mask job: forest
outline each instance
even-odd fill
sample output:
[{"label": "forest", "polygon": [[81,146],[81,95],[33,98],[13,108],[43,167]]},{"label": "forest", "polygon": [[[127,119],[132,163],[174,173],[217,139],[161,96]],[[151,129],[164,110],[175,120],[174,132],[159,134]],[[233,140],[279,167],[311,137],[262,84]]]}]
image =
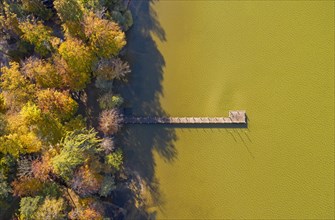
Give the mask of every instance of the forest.
[{"label": "forest", "polygon": [[0,4],[0,188],[0,219],[124,219],[124,210],[113,203],[112,192],[124,178],[123,155],[122,150],[115,141],[115,137],[120,130],[122,123],[121,107],[124,99],[113,90],[114,81],[125,82],[125,78],[130,72],[129,64],[121,57],[126,43],[126,32],[133,24],[131,12],[128,8],[130,2],[119,0],[3,0]]}]

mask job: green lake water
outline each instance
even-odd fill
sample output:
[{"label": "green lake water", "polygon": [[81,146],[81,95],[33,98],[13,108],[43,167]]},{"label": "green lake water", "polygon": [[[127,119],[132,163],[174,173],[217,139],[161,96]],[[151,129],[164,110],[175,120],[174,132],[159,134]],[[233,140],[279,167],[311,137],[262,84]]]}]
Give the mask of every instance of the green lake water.
[{"label": "green lake water", "polygon": [[128,142],[125,147],[126,158],[151,185],[156,199],[148,209],[159,219],[242,219],[334,219],[334,2],[328,1],[170,1],[166,0],[152,3],[135,2],[133,8],[135,25],[129,34],[128,55],[133,71],[128,90],[124,93],[129,99],[133,114],[142,115],[199,116],[227,116],[229,110],[247,110],[248,128],[179,126],[134,126],[128,128]]}]

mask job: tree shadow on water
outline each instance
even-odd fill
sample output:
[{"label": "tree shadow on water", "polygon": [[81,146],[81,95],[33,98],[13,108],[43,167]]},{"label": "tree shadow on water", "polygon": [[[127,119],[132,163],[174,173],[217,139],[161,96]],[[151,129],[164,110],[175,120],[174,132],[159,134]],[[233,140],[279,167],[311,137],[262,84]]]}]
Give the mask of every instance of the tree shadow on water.
[{"label": "tree shadow on water", "polygon": [[[152,6],[154,2],[147,0],[145,1],[131,1],[130,8],[133,14],[134,24],[127,34],[126,58],[131,66],[132,72],[129,77],[128,82],[124,85],[120,84],[117,89],[126,100],[125,106],[131,109],[132,115],[141,116],[168,116],[166,112],[163,110],[159,100],[160,95],[163,95],[162,83],[163,77],[163,70],[165,63],[164,59],[152,37],[153,33],[160,41],[166,41],[165,33],[157,20],[157,16]],[[174,144],[177,138],[174,128],[163,126],[145,126],[135,125],[133,126],[125,126],[121,133],[122,136],[120,142],[122,148],[124,152],[125,162],[131,173],[142,181],[150,191],[151,197],[150,206],[159,207],[163,204],[163,198],[159,191],[159,184],[155,176],[155,164],[153,151],[155,151],[167,162],[171,162],[176,158],[177,154]],[[148,218],[148,215],[142,215],[143,219]],[[139,215],[135,219],[142,219]],[[154,212],[151,218],[154,218]],[[133,216],[127,218],[133,218]]]}]

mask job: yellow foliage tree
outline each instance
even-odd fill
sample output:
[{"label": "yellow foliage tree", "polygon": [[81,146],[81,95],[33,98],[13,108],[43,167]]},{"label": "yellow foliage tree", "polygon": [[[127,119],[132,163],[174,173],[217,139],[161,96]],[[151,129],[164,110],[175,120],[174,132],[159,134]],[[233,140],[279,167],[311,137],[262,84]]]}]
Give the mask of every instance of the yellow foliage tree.
[{"label": "yellow foliage tree", "polygon": [[0,83],[1,88],[4,99],[4,103],[7,108],[18,111],[25,103],[29,101],[34,99],[35,85],[30,82],[26,77],[22,75],[19,69],[19,64],[15,62],[11,62],[9,67],[5,67],[1,68],[2,74],[0,78],[1,82]]},{"label": "yellow foliage tree", "polygon": [[19,27],[23,33],[22,38],[29,42],[35,46],[35,51],[39,53],[40,55],[45,56],[53,49],[52,46],[52,40],[53,42],[55,37],[51,36],[52,30],[39,21],[38,22],[32,21],[26,21],[19,24]]},{"label": "yellow foliage tree", "polygon": [[40,206],[35,214],[36,215],[36,219],[49,219],[58,220],[65,219],[66,215],[66,204],[63,198],[58,198],[58,199],[47,197],[46,198],[41,206]]},{"label": "yellow foliage tree", "polygon": [[37,57],[31,57],[27,59],[26,59],[24,63],[23,64],[22,71],[26,76],[37,84],[37,86],[44,88],[60,88],[64,87],[63,82],[62,75],[58,72],[53,64],[45,60],[36,58]]},{"label": "yellow foliage tree", "polygon": [[91,11],[84,19],[84,26],[85,34],[88,39],[91,50],[95,52],[98,56],[106,58],[117,55],[126,43],[125,34],[116,23],[105,19],[103,19],[97,16]]},{"label": "yellow foliage tree", "polygon": [[8,124],[8,134],[7,134],[0,138],[2,139],[1,146],[0,148],[3,153],[7,153],[11,154],[16,157],[20,154],[37,152],[41,149],[42,145],[41,141],[38,137],[36,132],[37,130],[36,124],[42,119],[41,112],[35,105],[29,103],[23,107],[19,114],[15,114],[7,116]]},{"label": "yellow foliage tree", "polygon": [[63,23],[63,27],[66,34],[77,37],[84,37],[82,25],[84,10],[81,4],[76,0],[55,0],[53,3],[59,17]]},{"label": "yellow foliage tree", "polygon": [[1,11],[0,12],[0,30],[6,35],[13,35],[20,36],[22,33],[19,27],[19,22],[16,14],[12,12],[11,13],[10,7],[7,2],[3,2],[3,7]]},{"label": "yellow foliage tree", "polygon": [[94,57],[91,51],[80,40],[73,38],[69,38],[61,44],[58,51],[61,57],[55,56],[54,59],[57,71],[61,72],[64,76],[66,82],[72,90],[81,90],[86,87],[86,85],[90,80],[90,74],[94,60]]},{"label": "yellow foliage tree", "polygon": [[41,18],[48,20],[52,17],[52,11],[45,6],[41,0],[22,0],[22,6],[23,10],[24,10],[28,12],[32,13],[40,17]]}]

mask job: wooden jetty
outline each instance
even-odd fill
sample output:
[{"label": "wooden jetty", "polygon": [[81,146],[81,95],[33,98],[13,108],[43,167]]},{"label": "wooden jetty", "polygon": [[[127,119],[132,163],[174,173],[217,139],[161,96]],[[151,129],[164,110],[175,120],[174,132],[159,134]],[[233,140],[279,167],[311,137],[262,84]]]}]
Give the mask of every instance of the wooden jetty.
[{"label": "wooden jetty", "polygon": [[245,110],[236,110],[232,111],[229,111],[229,117],[136,117],[132,116],[128,117],[125,117],[123,121],[124,124],[246,124],[246,114]]}]

